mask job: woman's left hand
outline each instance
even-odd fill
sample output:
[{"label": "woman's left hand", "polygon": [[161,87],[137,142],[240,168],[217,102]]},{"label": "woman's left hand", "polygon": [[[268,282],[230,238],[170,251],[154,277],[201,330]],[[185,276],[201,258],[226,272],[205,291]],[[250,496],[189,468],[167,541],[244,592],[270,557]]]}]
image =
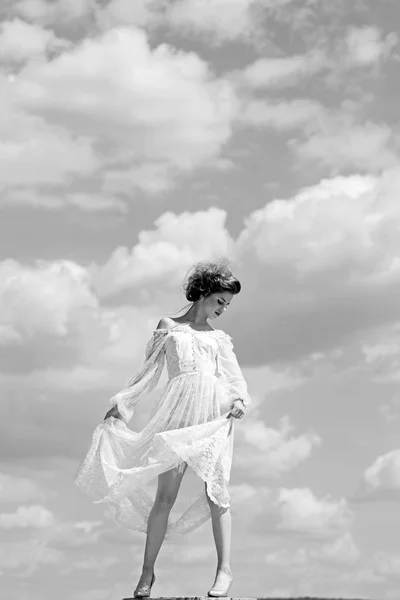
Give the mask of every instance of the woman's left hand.
[{"label": "woman's left hand", "polygon": [[231,411],[229,416],[233,416],[235,418],[241,419],[244,415],[245,414],[244,405],[241,399],[237,398],[233,403],[231,407]]}]

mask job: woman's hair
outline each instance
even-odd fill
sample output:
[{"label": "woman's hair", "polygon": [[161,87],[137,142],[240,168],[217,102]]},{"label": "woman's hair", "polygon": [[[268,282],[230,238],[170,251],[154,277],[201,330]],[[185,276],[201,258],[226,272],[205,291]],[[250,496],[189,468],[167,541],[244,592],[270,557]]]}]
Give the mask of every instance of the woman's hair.
[{"label": "woman's hair", "polygon": [[204,261],[196,264],[192,268],[190,273],[183,285],[186,297],[189,302],[197,302],[201,297],[205,297],[215,293],[224,292],[229,292],[235,295],[239,293],[241,289],[241,285],[238,279],[234,277],[230,268],[226,263],[222,262],[216,263]]}]

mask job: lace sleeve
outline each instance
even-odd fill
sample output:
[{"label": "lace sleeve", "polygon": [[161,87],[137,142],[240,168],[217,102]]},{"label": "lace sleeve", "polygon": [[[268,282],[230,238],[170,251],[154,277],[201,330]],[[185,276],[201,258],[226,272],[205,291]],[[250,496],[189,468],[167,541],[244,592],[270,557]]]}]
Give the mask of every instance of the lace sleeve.
[{"label": "lace sleeve", "polygon": [[226,381],[232,400],[239,398],[243,400],[245,410],[250,405],[251,399],[247,389],[247,384],[244,378],[235,353],[231,337],[226,334],[220,341],[220,349],[218,359],[218,371],[221,377]]},{"label": "lace sleeve", "polygon": [[112,406],[116,405],[125,423],[130,421],[133,415],[135,406],[140,397],[147,393],[151,392],[156,386],[162,373],[164,365],[164,343],[166,335],[166,331],[156,330],[146,346],[145,355],[145,360],[141,370],[132,378],[128,382],[125,388],[116,393],[109,401]]}]

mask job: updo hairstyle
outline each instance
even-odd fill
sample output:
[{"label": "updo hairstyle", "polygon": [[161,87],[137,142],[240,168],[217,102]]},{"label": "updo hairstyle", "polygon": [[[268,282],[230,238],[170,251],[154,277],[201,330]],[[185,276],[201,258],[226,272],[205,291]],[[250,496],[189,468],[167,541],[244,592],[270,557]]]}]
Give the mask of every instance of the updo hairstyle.
[{"label": "updo hairstyle", "polygon": [[241,289],[241,285],[238,279],[234,277],[230,268],[226,263],[200,262],[195,265],[183,286],[187,300],[190,302],[196,302],[202,297],[206,297],[215,293],[228,292],[234,295],[238,294]]}]

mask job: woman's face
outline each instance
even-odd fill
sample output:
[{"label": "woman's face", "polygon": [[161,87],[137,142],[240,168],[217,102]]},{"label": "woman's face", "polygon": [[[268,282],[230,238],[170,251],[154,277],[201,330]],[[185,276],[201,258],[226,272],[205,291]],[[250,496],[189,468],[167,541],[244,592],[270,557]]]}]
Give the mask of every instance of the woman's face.
[{"label": "woman's face", "polygon": [[215,319],[221,315],[227,308],[231,302],[233,294],[229,292],[223,291],[224,292],[215,293],[203,299],[203,306],[206,312],[206,318]]}]

